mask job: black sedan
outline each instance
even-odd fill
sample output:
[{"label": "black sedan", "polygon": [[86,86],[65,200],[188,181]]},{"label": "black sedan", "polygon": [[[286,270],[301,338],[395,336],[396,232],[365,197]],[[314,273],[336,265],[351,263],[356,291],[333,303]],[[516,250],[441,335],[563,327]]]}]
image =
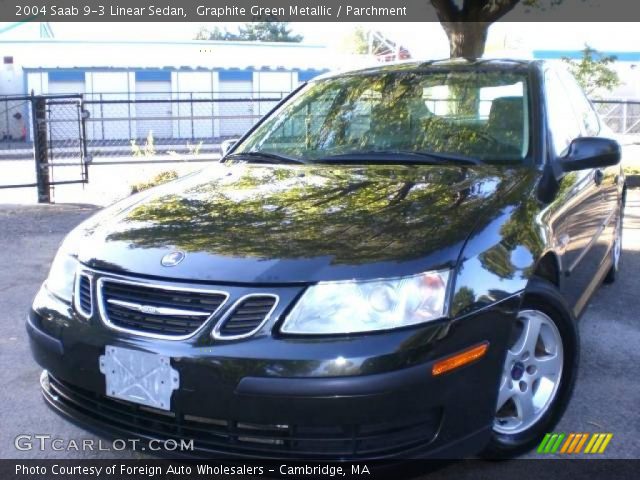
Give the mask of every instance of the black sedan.
[{"label": "black sedan", "polygon": [[556,424],[569,402],[579,362],[577,319],[601,281],[614,281],[619,268],[625,187],[618,146],[571,75],[545,62],[455,60],[392,65],[322,77],[301,86],[238,141],[225,143],[224,159],[200,172],[130,197],[84,222],[66,237],[27,318],[33,354],[44,370],[41,381],[45,401],[59,414],[105,435],[128,438],[185,440],[195,450],[183,453],[232,458],[349,459],[436,457],[457,458],[480,452],[489,457],[514,456],[534,447]]}]

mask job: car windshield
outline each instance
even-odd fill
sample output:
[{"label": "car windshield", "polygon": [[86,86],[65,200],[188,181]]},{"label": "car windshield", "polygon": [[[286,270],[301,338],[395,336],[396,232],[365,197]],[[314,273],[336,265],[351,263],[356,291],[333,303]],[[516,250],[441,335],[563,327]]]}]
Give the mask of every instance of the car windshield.
[{"label": "car windshield", "polygon": [[493,70],[484,71],[472,70],[432,71],[385,71],[372,74],[347,75],[311,82],[263,122],[232,153],[252,160],[260,152],[289,159],[317,162],[353,161],[434,162],[477,161],[490,162],[520,162],[527,156],[529,145],[528,89],[525,73]]}]

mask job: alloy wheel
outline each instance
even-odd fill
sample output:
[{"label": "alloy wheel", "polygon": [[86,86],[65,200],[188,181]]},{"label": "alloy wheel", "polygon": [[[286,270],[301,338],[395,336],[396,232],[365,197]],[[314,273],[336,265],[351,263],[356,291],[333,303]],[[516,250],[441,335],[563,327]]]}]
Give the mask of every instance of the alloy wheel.
[{"label": "alloy wheel", "polygon": [[526,430],[535,424],[549,408],[557,393],[561,379],[564,361],[563,343],[559,330],[551,318],[540,310],[524,310],[519,313],[513,342],[507,353],[500,384],[494,428],[496,432],[506,434],[516,434]]}]

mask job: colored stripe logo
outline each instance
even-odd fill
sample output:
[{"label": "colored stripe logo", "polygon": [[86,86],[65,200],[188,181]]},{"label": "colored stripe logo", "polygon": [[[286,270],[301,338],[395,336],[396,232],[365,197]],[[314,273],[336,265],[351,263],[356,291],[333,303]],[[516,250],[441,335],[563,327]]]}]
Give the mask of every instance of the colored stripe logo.
[{"label": "colored stripe logo", "polygon": [[563,433],[547,433],[536,451],[540,454],[577,454],[581,453],[590,454],[600,454],[604,453],[614,434],[608,433],[570,433],[567,435]]}]

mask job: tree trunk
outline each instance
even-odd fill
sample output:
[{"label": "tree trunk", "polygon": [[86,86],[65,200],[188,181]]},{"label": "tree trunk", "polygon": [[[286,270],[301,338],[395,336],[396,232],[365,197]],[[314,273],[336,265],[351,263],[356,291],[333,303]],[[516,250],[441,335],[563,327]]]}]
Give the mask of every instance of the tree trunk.
[{"label": "tree trunk", "polygon": [[445,22],[443,26],[448,37],[449,41],[451,58],[461,58],[474,59],[482,57],[485,49],[485,44],[490,23],[482,22]]}]

